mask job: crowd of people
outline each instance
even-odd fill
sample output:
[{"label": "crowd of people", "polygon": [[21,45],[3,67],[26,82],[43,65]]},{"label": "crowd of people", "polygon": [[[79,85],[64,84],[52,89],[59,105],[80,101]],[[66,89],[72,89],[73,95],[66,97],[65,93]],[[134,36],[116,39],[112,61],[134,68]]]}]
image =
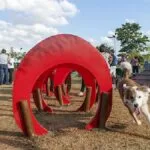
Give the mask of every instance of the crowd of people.
[{"label": "crowd of people", "polygon": [[[135,75],[139,73],[140,62],[138,57],[136,56],[131,59],[132,60],[127,60],[127,59],[126,55],[121,55],[121,57],[119,60],[115,53],[113,49],[109,50],[105,46],[101,46],[103,47],[100,47],[100,52],[101,54],[104,58],[107,64],[109,69],[110,69],[110,73],[112,77],[112,82],[114,86],[116,83],[116,76],[117,76],[116,72],[118,67],[121,62],[128,61],[131,63],[133,72],[133,75]],[[14,53],[7,53],[5,49],[2,49],[0,53],[0,85],[7,84],[5,85],[12,84],[13,80],[13,76],[15,65],[15,60],[13,54]],[[83,78],[82,81],[80,92],[79,91],[78,96],[83,96],[86,87]]]},{"label": "crowd of people", "polygon": [[[117,80],[117,75],[122,76],[122,74],[120,74],[119,73],[119,71],[116,71],[121,69],[119,68],[121,63],[127,61],[131,63],[132,67],[132,75],[134,76],[138,74],[139,72],[140,65],[140,61],[138,57],[136,56],[135,56],[130,60],[128,59],[126,54],[122,54],[121,57],[122,58],[118,58],[115,54],[114,50],[113,49],[109,50],[108,51],[107,47],[104,46],[100,47],[100,52],[101,54],[104,58],[106,62],[109,69],[110,69],[110,73],[112,77],[112,80],[113,88],[116,88]],[[84,81],[82,77],[82,79],[81,88],[79,94],[78,92],[78,96],[84,96],[84,92],[86,87]]]},{"label": "crowd of people", "polygon": [[4,49],[2,49],[0,53],[0,85],[7,85],[12,84],[13,80],[13,75],[15,62],[14,57],[12,53],[6,53],[8,52]]}]

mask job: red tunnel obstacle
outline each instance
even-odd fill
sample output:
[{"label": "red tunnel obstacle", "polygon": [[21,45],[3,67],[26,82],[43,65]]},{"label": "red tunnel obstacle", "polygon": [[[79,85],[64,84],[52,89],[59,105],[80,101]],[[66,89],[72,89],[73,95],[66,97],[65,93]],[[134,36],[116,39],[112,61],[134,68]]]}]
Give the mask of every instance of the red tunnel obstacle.
[{"label": "red tunnel obstacle", "polygon": [[[110,73],[106,63],[104,59],[94,47],[90,44],[81,38],[73,35],[62,34],[54,36],[48,38],[39,43],[29,51],[19,66],[15,76],[13,92],[13,111],[15,119],[17,124],[24,133],[27,134],[24,122],[21,115],[21,110],[19,104],[21,101],[25,100],[28,102],[30,117],[31,115],[31,122],[33,125],[33,130],[34,134],[38,135],[42,135],[48,132],[45,128],[41,126],[35,118],[31,110],[30,105],[31,94],[34,89],[41,88],[44,82],[47,77],[54,69],[59,68],[68,68],[68,70],[72,69],[77,71],[81,74],[84,79],[86,86],[92,87],[92,93],[93,97],[90,101],[90,107],[94,104],[95,100],[96,86],[94,81],[96,80],[101,92],[109,93],[109,104],[107,108],[107,112],[106,117],[107,119],[109,117],[112,105],[112,86]],[[100,118],[101,114],[96,112],[96,116],[92,120],[85,128],[90,129],[95,128],[99,126]],[[64,82],[67,73],[61,72],[64,75],[57,77],[55,84],[60,84]],[[99,107],[97,111],[99,113]]]}]

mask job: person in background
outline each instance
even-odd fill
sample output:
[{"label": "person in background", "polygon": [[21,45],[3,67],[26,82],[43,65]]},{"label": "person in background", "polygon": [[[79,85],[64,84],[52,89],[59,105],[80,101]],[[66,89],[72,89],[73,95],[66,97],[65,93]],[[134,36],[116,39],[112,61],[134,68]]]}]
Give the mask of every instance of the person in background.
[{"label": "person in background", "polygon": [[5,84],[9,84],[8,79],[8,55],[6,54],[6,50],[4,49],[3,48],[0,54],[0,85]]},{"label": "person in background", "polygon": [[14,66],[15,60],[13,54],[10,54],[8,58],[8,67],[9,79],[9,83],[12,84],[13,80],[13,78]]},{"label": "person in background", "polygon": [[105,46],[101,46],[100,48],[100,52],[104,58],[107,64],[109,69],[110,69],[110,62],[109,64],[111,56],[109,52],[107,50]]},{"label": "person in background", "polygon": [[123,62],[127,61],[126,55],[124,54],[123,54],[121,56],[121,60],[120,58],[119,65],[122,61]]},{"label": "person in background", "polygon": [[78,96],[82,96],[80,97],[84,96],[84,92],[86,87],[84,81],[82,77],[82,81],[80,91],[78,94]]},{"label": "person in background", "polygon": [[116,67],[118,62],[117,57],[115,54],[114,50],[111,50],[110,64],[110,71],[112,78],[113,87],[115,88],[116,84]]},{"label": "person in background", "polygon": [[[101,45],[100,50],[100,52],[104,58],[107,64],[109,69],[110,69],[110,64],[109,63],[111,55],[110,54],[107,50],[106,46],[105,45]],[[86,86],[82,77],[82,81],[80,91],[78,94],[78,96],[84,96],[84,92],[86,88]]]},{"label": "person in background", "polygon": [[133,75],[135,75],[139,73],[140,62],[138,57],[136,55],[135,57],[131,59],[132,71],[133,69]]}]

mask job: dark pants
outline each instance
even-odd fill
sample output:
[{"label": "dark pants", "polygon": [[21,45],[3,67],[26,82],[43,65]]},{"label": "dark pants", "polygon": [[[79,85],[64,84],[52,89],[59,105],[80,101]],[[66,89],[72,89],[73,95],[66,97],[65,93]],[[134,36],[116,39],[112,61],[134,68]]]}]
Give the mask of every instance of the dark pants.
[{"label": "dark pants", "polygon": [[85,85],[83,78],[82,77],[82,82],[80,91],[83,92],[84,92],[86,86]]},{"label": "dark pants", "polygon": [[3,84],[8,84],[9,83],[8,80],[8,65],[6,64],[0,64],[0,85]]},{"label": "dark pants", "polygon": [[50,81],[50,91],[53,92],[54,90],[54,83],[52,79]]},{"label": "dark pants", "polygon": [[9,74],[9,83],[12,83],[13,79],[13,75],[14,69],[13,68],[9,68],[8,70]]},{"label": "dark pants", "polygon": [[138,73],[139,73],[139,66],[133,66],[132,69],[133,69],[133,73],[134,75]]},{"label": "dark pants", "polygon": [[65,82],[65,83],[67,86],[67,91],[70,92],[71,88],[71,82],[72,84],[71,79],[71,74],[69,74],[66,79]]}]

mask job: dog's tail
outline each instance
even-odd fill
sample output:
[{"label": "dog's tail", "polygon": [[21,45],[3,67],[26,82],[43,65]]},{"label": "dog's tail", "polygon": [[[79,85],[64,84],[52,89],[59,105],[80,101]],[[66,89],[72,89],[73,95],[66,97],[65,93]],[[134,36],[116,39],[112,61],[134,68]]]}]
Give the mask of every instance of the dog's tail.
[{"label": "dog's tail", "polygon": [[130,63],[126,61],[124,63],[123,61],[120,65],[123,71],[123,78],[127,78],[126,79],[130,77],[132,73],[132,67]]}]

